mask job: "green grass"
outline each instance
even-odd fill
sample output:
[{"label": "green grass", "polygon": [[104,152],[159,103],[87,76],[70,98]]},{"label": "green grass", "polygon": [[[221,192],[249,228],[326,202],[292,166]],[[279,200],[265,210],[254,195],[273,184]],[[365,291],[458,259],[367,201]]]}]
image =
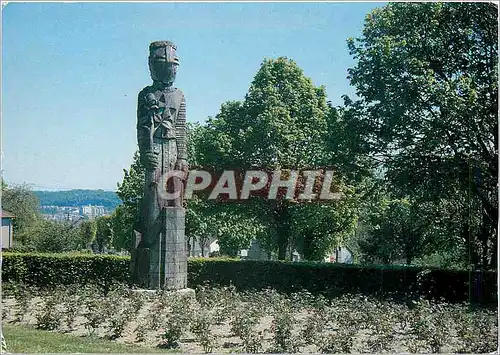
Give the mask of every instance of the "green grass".
[{"label": "green grass", "polygon": [[170,351],[153,348],[142,347],[133,345],[128,345],[94,337],[82,337],[40,330],[24,326],[3,325],[2,327],[7,347],[8,353],[108,353],[165,353]]}]

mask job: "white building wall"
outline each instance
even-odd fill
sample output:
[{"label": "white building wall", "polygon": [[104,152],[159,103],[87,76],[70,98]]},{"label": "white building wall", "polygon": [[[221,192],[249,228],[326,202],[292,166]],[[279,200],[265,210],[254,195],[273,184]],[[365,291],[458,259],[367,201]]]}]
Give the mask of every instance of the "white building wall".
[{"label": "white building wall", "polygon": [[13,243],[12,232],[12,226],[11,224],[5,225],[4,226],[2,222],[1,231],[0,229],[1,237],[1,245],[2,249],[11,248]]},{"label": "white building wall", "polygon": [[345,247],[339,247],[338,249],[334,249],[329,255],[325,257],[324,261],[327,262],[334,262],[352,264],[353,262],[353,256],[349,249]]},{"label": "white building wall", "polygon": [[[204,251],[205,257],[207,257],[212,253],[220,250],[217,240],[211,240],[213,241],[208,241],[208,242],[205,246]],[[200,244],[196,241],[193,241],[195,242],[191,245],[190,256],[196,257],[201,256],[202,256],[202,252]]]}]

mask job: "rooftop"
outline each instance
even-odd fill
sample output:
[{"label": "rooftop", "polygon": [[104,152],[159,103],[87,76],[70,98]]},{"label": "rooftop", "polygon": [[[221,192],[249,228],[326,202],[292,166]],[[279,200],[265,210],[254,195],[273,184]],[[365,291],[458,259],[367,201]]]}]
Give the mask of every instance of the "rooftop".
[{"label": "rooftop", "polygon": [[9,212],[2,209],[1,212],[1,217],[4,218],[15,218],[15,215]]}]

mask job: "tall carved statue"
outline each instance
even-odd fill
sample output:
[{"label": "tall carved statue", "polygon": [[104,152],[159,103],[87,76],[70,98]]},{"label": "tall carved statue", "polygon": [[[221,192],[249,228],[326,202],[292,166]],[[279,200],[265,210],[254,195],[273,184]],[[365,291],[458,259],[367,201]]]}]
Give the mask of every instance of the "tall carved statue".
[{"label": "tall carved statue", "polygon": [[[146,170],[143,198],[141,204],[135,246],[132,251],[131,270],[132,283],[138,286],[150,289],[164,288],[169,289],[181,289],[186,287],[187,273],[187,256],[184,232],[185,214],[182,203],[183,178],[178,176],[167,178],[168,174],[178,170],[187,174],[186,123],[186,105],[184,95],[181,91],[173,86],[179,64],[175,45],[167,40],[150,43],[149,52],[149,68],[153,84],[142,89],[138,95],[137,118],[137,137],[141,162]],[[179,194],[176,198],[166,198],[166,192]]]}]

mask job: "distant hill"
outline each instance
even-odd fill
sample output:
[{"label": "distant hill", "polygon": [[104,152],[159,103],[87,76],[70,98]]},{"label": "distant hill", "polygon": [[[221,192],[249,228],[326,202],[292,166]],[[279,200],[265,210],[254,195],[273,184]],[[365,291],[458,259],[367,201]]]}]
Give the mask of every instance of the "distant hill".
[{"label": "distant hill", "polygon": [[54,206],[67,207],[74,206],[97,205],[103,206],[109,210],[114,210],[121,202],[116,193],[112,191],[96,190],[89,190],[75,189],[77,190],[57,191],[33,191],[39,199],[41,206]]}]

